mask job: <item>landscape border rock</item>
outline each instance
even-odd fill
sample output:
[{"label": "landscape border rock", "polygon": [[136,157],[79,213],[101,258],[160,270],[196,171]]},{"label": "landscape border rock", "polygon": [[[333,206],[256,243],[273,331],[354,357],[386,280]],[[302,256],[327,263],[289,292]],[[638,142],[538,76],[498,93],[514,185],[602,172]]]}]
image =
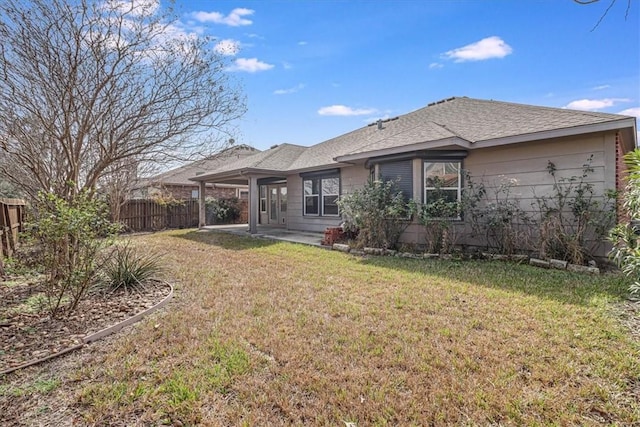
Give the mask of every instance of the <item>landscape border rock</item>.
[{"label": "landscape border rock", "polygon": [[82,343],[62,350],[42,358],[32,360],[16,366],[0,371],[0,376],[6,375],[15,371],[39,364],[79,349],[86,345],[96,341],[119,331],[125,327],[135,323],[152,313],[167,305],[172,298],[175,290],[171,284],[164,282],[170,289],[169,294],[158,303],[118,323],[86,336],[82,338]]},{"label": "landscape border rock", "polygon": [[[551,259],[540,259],[521,254],[510,255],[482,252],[478,255],[485,259],[496,261],[510,261],[520,264],[527,263],[532,266],[549,269],[549,268],[596,275],[600,273],[600,269],[596,267],[594,261],[590,261],[589,266],[570,264],[565,260]],[[395,256],[412,259],[437,259],[450,260],[455,258],[452,254],[424,253],[398,252],[394,250],[384,249],[380,248],[366,247],[361,250],[351,249],[350,245],[334,243],[331,249],[359,256],[371,255],[374,256]]]}]

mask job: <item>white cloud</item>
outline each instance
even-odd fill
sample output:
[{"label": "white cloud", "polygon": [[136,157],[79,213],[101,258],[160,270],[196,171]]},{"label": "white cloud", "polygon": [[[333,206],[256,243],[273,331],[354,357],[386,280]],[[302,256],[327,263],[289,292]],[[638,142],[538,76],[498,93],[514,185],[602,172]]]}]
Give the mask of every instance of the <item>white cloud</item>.
[{"label": "white cloud", "polygon": [[633,116],[639,119],[640,119],[640,107],[635,107],[627,109],[619,112],[619,114],[631,116]]},{"label": "white cloud", "polygon": [[610,85],[606,84],[605,85],[601,85],[593,87],[592,90],[597,91],[607,89],[611,87]]},{"label": "white cloud", "polygon": [[290,63],[286,62],[283,62],[282,65],[284,69],[288,70],[293,68],[293,67]]},{"label": "white cloud", "polygon": [[256,58],[239,58],[235,60],[234,64],[227,68],[228,71],[241,71],[246,72],[253,73],[261,71],[265,71],[273,68],[275,65],[270,64],[260,61]]},{"label": "white cloud", "polygon": [[341,105],[332,105],[330,106],[323,107],[318,110],[318,115],[333,116],[350,116],[367,115],[376,113],[377,109],[365,108],[352,108],[347,106]]},{"label": "white cloud", "polygon": [[492,36],[471,44],[455,49],[448,51],[443,55],[447,58],[452,59],[456,62],[479,61],[494,58],[502,58],[512,53],[513,49],[505,42],[501,38],[496,36]]},{"label": "white cloud", "polygon": [[569,103],[564,108],[572,109],[589,111],[593,111],[611,107],[618,103],[629,102],[629,99],[621,98],[605,98],[603,99],[586,99],[576,100]]},{"label": "white cloud", "polygon": [[305,86],[304,84],[299,84],[291,88],[285,89],[279,89],[274,91],[273,94],[277,95],[281,95],[294,93],[299,91],[303,89]]},{"label": "white cloud", "polygon": [[214,51],[219,54],[227,56],[235,56],[240,50],[240,42],[230,39],[225,39],[218,42],[214,47]]},{"label": "white cloud", "polygon": [[308,44],[308,42],[304,41],[300,41],[297,43],[299,46],[303,46]]},{"label": "white cloud", "polygon": [[444,67],[444,65],[440,63],[436,62],[429,64],[429,69],[439,69]]},{"label": "white cloud", "polygon": [[194,12],[190,15],[199,22],[203,22],[221,24],[231,26],[245,26],[250,25],[254,22],[243,17],[249,16],[254,14],[254,10],[245,8],[235,8],[226,16],[218,12],[208,12],[200,11]]}]

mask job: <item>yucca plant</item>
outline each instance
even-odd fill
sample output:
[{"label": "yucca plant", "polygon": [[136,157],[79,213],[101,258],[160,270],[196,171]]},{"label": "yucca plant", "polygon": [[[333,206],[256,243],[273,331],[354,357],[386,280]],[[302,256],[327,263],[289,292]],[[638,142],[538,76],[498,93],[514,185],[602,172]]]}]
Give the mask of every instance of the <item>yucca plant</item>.
[{"label": "yucca plant", "polygon": [[145,253],[140,252],[127,243],[123,245],[115,246],[107,257],[101,269],[106,285],[113,291],[119,289],[123,289],[127,291],[135,290],[143,286],[151,280],[157,279],[163,269],[161,256],[155,252]]}]

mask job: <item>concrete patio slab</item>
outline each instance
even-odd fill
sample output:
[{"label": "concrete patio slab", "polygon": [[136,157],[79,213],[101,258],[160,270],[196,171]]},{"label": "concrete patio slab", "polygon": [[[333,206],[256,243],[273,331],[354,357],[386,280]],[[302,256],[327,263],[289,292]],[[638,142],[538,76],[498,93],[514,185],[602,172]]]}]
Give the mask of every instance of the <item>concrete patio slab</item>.
[{"label": "concrete patio slab", "polygon": [[241,236],[259,238],[305,244],[313,246],[330,248],[321,244],[324,237],[323,233],[306,232],[300,231],[289,230],[277,227],[258,226],[258,233],[254,234],[249,233],[248,225],[244,224],[236,224],[232,225],[212,225],[203,227],[200,231],[223,232]]}]

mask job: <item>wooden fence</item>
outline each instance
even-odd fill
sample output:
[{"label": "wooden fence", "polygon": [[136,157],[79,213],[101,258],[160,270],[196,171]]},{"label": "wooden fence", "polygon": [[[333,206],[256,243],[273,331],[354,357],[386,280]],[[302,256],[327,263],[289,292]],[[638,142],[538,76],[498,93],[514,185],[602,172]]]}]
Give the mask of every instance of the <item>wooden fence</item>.
[{"label": "wooden fence", "polygon": [[120,222],[123,223],[127,231],[154,231],[169,228],[184,228],[197,227],[199,218],[199,206],[197,200],[186,201],[178,205],[162,205],[153,200],[142,199],[144,200],[128,200],[122,207],[120,213]]},{"label": "wooden fence", "polygon": [[[124,224],[126,231],[154,231],[169,228],[188,228],[197,227],[199,222],[199,204],[198,200],[193,200],[185,201],[177,205],[162,205],[151,199],[140,199],[138,200],[128,200],[122,207],[120,213],[120,222]],[[248,200],[239,200],[238,205],[240,212],[240,217],[235,223],[243,224],[248,222]],[[206,216],[207,224],[212,224],[216,221],[211,218],[208,212]]]},{"label": "wooden fence", "polygon": [[5,257],[12,256],[18,243],[18,233],[23,231],[24,222],[25,204],[24,200],[18,199],[6,199],[0,198],[0,238],[1,242],[0,249],[0,256]]}]

